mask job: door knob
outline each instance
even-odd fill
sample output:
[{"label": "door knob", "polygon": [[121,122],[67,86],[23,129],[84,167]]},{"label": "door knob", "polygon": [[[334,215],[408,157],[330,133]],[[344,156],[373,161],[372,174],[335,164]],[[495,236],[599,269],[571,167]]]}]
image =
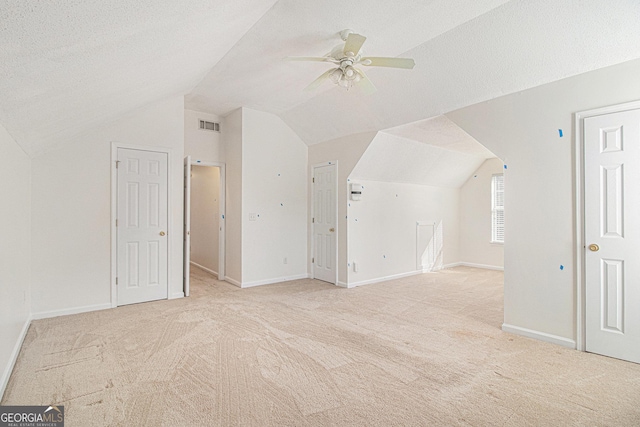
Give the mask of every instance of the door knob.
[{"label": "door knob", "polygon": [[335,228],[330,228],[329,231],[331,232],[335,232]]},{"label": "door knob", "polygon": [[162,236],[166,235],[165,234],[165,232],[164,231],[160,231],[159,235]]},{"label": "door knob", "polygon": [[588,248],[590,248],[588,249],[595,252],[599,250],[599,246],[596,244],[590,244]]}]

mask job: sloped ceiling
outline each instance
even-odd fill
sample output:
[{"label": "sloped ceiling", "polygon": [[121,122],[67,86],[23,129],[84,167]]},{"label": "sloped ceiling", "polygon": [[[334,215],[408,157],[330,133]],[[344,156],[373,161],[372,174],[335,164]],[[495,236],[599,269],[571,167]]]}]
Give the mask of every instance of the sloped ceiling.
[{"label": "sloped ceiling", "polygon": [[[309,145],[351,134],[386,129],[444,114],[455,109],[609,65],[640,58],[640,3],[636,0],[535,0],[411,0],[394,2],[386,0],[320,1],[276,0],[140,0],[136,1],[114,0],[25,0],[0,3],[0,121],[27,153],[35,154],[134,109],[172,95],[186,95],[186,107],[224,116],[240,105],[277,114]],[[414,70],[367,68],[368,74],[379,90],[369,97],[355,90],[347,92],[329,83],[313,94],[301,90],[328,67],[324,63],[282,62],[288,55],[323,55],[340,42],[337,32],[348,27],[368,37],[363,50],[371,56],[413,56],[417,64]]]},{"label": "sloped ceiling", "polygon": [[272,7],[276,0],[193,0],[188,2],[159,0],[21,0],[0,2],[0,121],[27,153],[33,155],[72,136],[89,130],[98,124],[111,120],[131,110],[169,96],[187,94],[255,23]]},{"label": "sloped ceiling", "polygon": [[[354,179],[417,184],[453,188],[460,188],[475,170],[488,158],[495,157],[492,153],[446,118],[440,117],[429,121],[434,127],[430,128],[429,123],[420,123],[421,134],[420,141],[388,133],[388,131],[379,132],[374,138],[350,175]],[[450,140],[451,143],[443,143],[443,139],[439,137],[438,129],[442,129],[442,123],[447,123],[446,127],[451,134],[465,135],[460,139]]]}]

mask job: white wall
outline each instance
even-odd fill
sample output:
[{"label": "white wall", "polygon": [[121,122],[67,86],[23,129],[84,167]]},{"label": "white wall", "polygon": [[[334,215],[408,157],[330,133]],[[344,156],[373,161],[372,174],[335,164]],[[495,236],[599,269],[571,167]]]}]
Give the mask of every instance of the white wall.
[{"label": "white wall", "polygon": [[[352,135],[310,146],[308,150],[308,157],[309,171],[307,192],[311,195],[312,166],[331,161],[337,162],[338,176],[338,219],[336,232],[338,236],[338,281],[345,286],[347,282],[347,218],[347,190],[348,184],[347,179],[375,136],[377,132],[370,132]],[[308,227],[308,253],[311,253],[312,236],[311,221],[311,202],[309,198],[307,223]],[[308,256],[308,272],[311,273],[311,260]]]},{"label": "white wall", "polygon": [[[307,172],[307,146],[281,119],[274,115],[250,109],[242,108],[242,129],[242,284],[246,286],[272,281],[303,277],[307,276]],[[256,220],[252,221],[248,218],[251,213],[256,213]]]},{"label": "white wall", "polygon": [[0,197],[2,201],[0,205],[0,399],[3,394],[28,324],[31,307],[31,190],[31,160],[0,124]]},{"label": "white wall", "polygon": [[[363,185],[361,201],[348,201],[348,218],[349,264],[348,283],[349,287],[370,282],[417,272],[416,225],[417,221],[427,221],[436,222],[440,231],[442,246],[438,243],[439,265],[456,264],[459,260],[459,189],[436,187],[422,185],[364,180],[351,176],[350,182]],[[357,263],[358,271],[354,273],[353,262]]]},{"label": "white wall", "polygon": [[223,119],[221,124],[222,128],[221,136],[224,147],[226,168],[226,177],[225,234],[225,271],[226,279],[239,287],[242,282],[242,195],[243,188],[242,173],[243,169],[242,138],[243,114],[241,108],[232,112]]},{"label": "white wall", "polygon": [[191,240],[191,261],[217,274],[219,266],[219,242],[220,168],[216,167],[193,165],[191,171]]},{"label": "white wall", "polygon": [[[508,168],[505,172],[505,324],[552,335],[570,342],[575,341],[576,315],[575,234],[574,180],[575,168],[573,114],[577,112],[640,99],[640,60],[634,60],[468,107],[446,114],[449,118],[502,159]],[[563,138],[559,137],[558,128],[563,130]]]},{"label": "white wall", "polygon": [[111,141],[128,144],[169,148],[173,150],[170,159],[171,176],[170,185],[171,198],[169,202],[172,220],[170,224],[171,244],[169,297],[178,297],[182,291],[182,241],[183,195],[184,113],[183,96],[178,96],[129,113],[124,117],[76,138],[58,149],[32,158],[32,215],[33,311],[35,315],[51,315],[73,310],[106,308],[110,306],[110,239],[111,225],[110,212],[111,200],[110,189],[113,164],[111,160]]},{"label": "white wall", "polygon": [[[222,142],[221,133],[212,131],[202,130],[199,127],[199,119],[214,122],[221,122],[220,117],[213,114],[186,109],[184,111],[184,148],[185,156],[190,155],[193,161],[212,162],[224,162],[224,146]],[[220,131],[224,131],[224,126],[222,126]]]},{"label": "white wall", "polygon": [[504,267],[504,248],[502,244],[491,243],[491,224],[492,220],[491,207],[491,182],[493,174],[503,174],[503,162],[496,157],[485,161],[469,178],[460,190],[460,259],[462,263],[499,268]]}]

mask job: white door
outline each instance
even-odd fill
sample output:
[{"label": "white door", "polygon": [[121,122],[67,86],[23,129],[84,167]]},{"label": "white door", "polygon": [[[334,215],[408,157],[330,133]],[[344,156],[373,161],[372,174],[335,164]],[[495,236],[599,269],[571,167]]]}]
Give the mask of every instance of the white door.
[{"label": "white door", "polygon": [[640,262],[637,258],[640,254],[640,109],[586,118],[584,118],[585,169],[585,213],[586,333],[586,350],[592,352],[640,363]]},{"label": "white door", "polygon": [[190,295],[190,214],[191,179],[191,157],[187,156],[184,160],[184,230],[183,237],[184,235],[183,266],[183,289],[186,298]]},{"label": "white door", "polygon": [[118,305],[123,305],[168,298],[168,246],[167,242],[168,224],[168,153],[118,148],[117,191],[117,297]]},{"label": "white door", "polygon": [[336,227],[337,183],[336,185],[337,171],[336,164],[314,168],[313,187],[314,207],[312,223],[313,227],[314,253],[313,258],[313,278],[336,284]]}]

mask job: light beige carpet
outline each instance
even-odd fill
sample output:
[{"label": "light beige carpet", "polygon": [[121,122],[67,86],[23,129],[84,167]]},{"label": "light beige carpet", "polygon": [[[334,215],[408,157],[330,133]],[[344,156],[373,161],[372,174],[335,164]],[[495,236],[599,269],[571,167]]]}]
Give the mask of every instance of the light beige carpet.
[{"label": "light beige carpet", "polygon": [[245,425],[470,426],[600,426],[640,426],[640,365],[571,350],[502,332],[502,273],[468,268],[459,268],[346,290],[311,279],[241,290],[194,268],[191,298],[156,302],[32,322],[2,404],[64,404],[68,426],[212,426]]}]

